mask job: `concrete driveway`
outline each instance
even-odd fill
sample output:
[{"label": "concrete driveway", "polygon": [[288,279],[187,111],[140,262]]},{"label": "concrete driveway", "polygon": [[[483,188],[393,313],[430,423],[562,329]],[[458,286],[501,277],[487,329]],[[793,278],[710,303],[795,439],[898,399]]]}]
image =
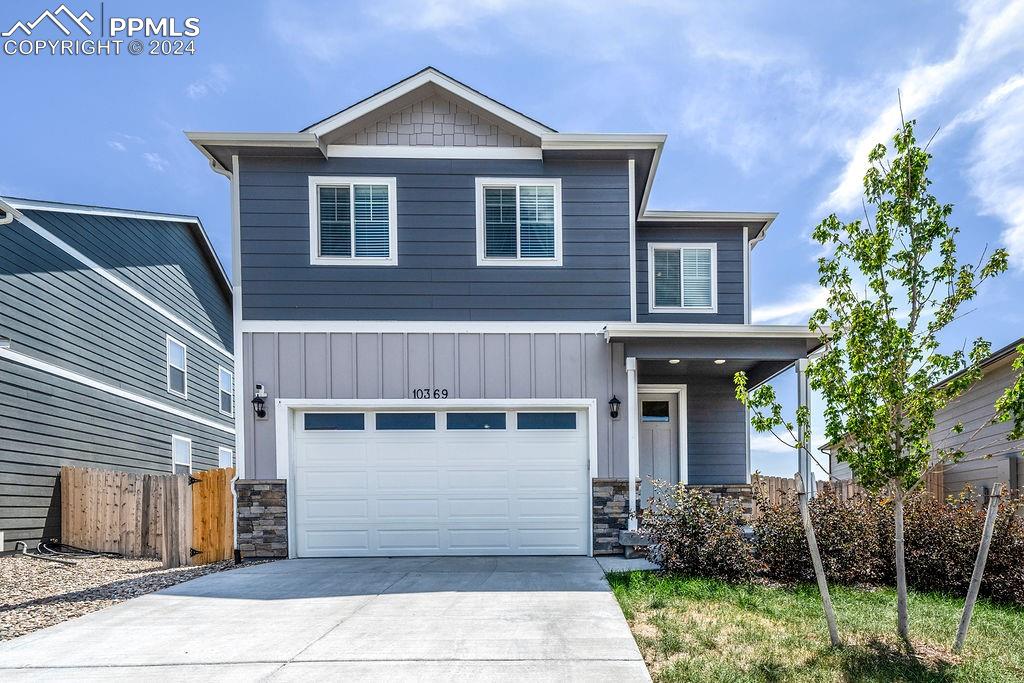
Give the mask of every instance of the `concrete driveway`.
[{"label": "concrete driveway", "polygon": [[120,604],[0,645],[0,680],[46,679],[281,680],[336,678],[371,680],[649,680],[641,655],[597,562],[587,557],[496,557],[288,560],[210,575]]}]

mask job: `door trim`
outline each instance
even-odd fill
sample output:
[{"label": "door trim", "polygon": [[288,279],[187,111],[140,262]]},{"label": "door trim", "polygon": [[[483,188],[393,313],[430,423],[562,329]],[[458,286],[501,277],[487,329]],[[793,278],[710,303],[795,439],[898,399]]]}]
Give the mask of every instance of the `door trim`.
[{"label": "door trim", "polygon": [[680,484],[688,484],[687,404],[687,384],[639,384],[637,388],[638,406],[643,394],[677,394],[678,431],[678,452]]},{"label": "door trim", "polygon": [[[587,422],[587,438],[588,458],[586,475],[588,506],[586,517],[587,529],[587,556],[593,556],[593,479],[598,470],[597,421],[597,399],[455,399],[439,400],[401,399],[287,399],[277,398],[275,402],[275,412],[276,474],[278,479],[292,480],[290,455],[294,433],[292,427],[296,413],[303,410],[339,408],[371,410],[389,409],[419,411],[447,411],[463,409],[500,408],[505,410],[526,409],[571,409],[584,411]],[[286,484],[288,555],[292,559],[296,558],[295,517],[294,487]]]}]

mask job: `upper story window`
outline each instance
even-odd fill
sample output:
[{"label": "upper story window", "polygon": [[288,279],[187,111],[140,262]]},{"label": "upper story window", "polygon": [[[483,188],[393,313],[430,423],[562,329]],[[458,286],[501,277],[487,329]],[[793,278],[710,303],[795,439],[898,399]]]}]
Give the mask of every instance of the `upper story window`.
[{"label": "upper story window", "polygon": [[562,228],[561,179],[487,178],[476,178],[477,264],[503,266],[560,266],[562,262]]},{"label": "upper story window", "polygon": [[167,390],[171,393],[187,398],[187,349],[185,345],[172,337],[168,336],[166,342]]},{"label": "upper story window", "polygon": [[221,413],[229,416],[233,416],[233,373],[222,367],[218,367],[219,401],[219,409]]},{"label": "upper story window", "polygon": [[671,243],[667,244],[648,244],[649,308],[652,313],[665,312],[688,313],[717,313],[717,245],[713,243],[704,244],[690,243]]},{"label": "upper story window", "polygon": [[384,266],[397,265],[397,231],[396,178],[323,176],[309,178],[310,246],[311,263],[323,265],[361,265]]}]

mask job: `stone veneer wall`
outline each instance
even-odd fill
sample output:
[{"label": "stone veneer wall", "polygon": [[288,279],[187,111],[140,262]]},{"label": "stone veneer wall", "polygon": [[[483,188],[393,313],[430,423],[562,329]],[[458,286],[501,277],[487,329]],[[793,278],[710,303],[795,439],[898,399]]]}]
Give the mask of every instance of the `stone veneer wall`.
[{"label": "stone veneer wall", "polygon": [[622,554],[624,549],[619,542],[619,532],[628,528],[628,487],[626,479],[592,479],[593,491],[593,551],[595,555]]},{"label": "stone veneer wall", "polygon": [[237,542],[243,558],[286,558],[288,554],[287,501],[285,480],[240,480],[236,481],[238,528]]}]

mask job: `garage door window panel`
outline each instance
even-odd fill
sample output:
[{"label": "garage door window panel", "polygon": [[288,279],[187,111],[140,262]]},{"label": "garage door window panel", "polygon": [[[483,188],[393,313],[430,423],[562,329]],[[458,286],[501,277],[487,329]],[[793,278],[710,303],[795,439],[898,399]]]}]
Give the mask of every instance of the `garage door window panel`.
[{"label": "garage door window panel", "polygon": [[576,430],[576,413],[566,412],[522,412],[517,414],[517,429],[522,430]]},{"label": "garage door window panel", "polygon": [[466,413],[447,413],[446,418],[446,429],[451,430],[506,430],[506,413],[480,413],[468,412]]},{"label": "garage door window panel", "polygon": [[377,431],[415,431],[420,430],[424,431],[436,429],[436,417],[434,413],[377,413],[375,417],[375,423]]},{"label": "garage door window panel", "polygon": [[304,430],[309,431],[361,431],[365,429],[365,416],[361,413],[305,413],[304,418]]}]

